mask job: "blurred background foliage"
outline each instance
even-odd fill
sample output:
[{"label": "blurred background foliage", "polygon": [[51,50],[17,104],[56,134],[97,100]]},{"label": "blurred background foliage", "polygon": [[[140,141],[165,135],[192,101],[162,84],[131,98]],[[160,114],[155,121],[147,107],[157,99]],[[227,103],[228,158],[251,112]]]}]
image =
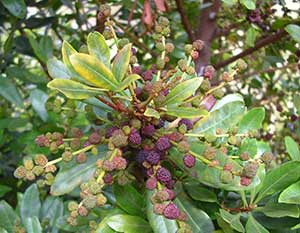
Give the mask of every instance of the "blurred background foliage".
[{"label": "blurred background foliage", "polygon": [[[72,101],[64,102],[55,93],[48,90],[46,85],[50,78],[47,68],[47,59],[54,57],[60,58],[60,50],[63,40],[68,40],[77,49],[84,50],[84,42],[89,32],[96,30],[103,33],[104,23],[99,12],[99,5],[106,1],[72,0],[0,0],[0,6],[0,146],[0,184],[0,198],[4,198],[16,206],[16,192],[25,190],[12,176],[13,170],[25,154],[37,153],[40,149],[33,144],[35,136],[50,131],[62,131],[66,125],[70,127],[88,127],[88,117],[82,111],[74,112],[67,107],[74,105]],[[299,144],[300,124],[300,79],[299,65],[300,49],[299,14],[300,6],[299,1],[259,1],[249,7],[249,1],[224,0],[217,16],[217,29],[210,47],[211,54],[210,61],[218,71],[225,70],[231,65],[230,58],[250,49],[254,50],[244,58],[249,68],[235,80],[227,89],[228,93],[237,91],[243,94],[248,107],[261,106],[266,107],[266,118],[261,136],[265,141],[270,141],[278,162],[289,159],[284,157],[285,148],[284,137],[289,135]],[[128,38],[137,50],[137,56],[143,65],[143,69],[147,69],[151,60],[156,54],[151,34],[153,30],[154,18],[159,15],[165,15],[170,19],[172,31],[171,38],[175,46],[175,52],[168,65],[174,65],[175,59],[183,56],[183,47],[190,39],[183,17],[187,19],[197,39],[198,15],[213,3],[209,1],[192,0],[184,1],[125,1],[112,0],[106,2],[113,6],[112,20],[116,22],[117,33],[122,37]],[[256,49],[255,42],[277,32],[286,32],[290,34]],[[294,27],[286,28],[291,23]],[[223,61],[230,61],[226,65]]]}]

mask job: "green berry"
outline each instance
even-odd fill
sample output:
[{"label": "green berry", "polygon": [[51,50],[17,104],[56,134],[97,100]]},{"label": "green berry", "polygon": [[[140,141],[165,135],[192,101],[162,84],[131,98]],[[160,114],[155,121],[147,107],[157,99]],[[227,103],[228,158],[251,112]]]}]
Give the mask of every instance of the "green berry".
[{"label": "green berry", "polygon": [[45,166],[48,162],[48,161],[47,157],[43,154],[37,154],[34,159],[34,161],[36,165]]},{"label": "green berry", "polygon": [[35,166],[32,171],[36,176],[38,176],[42,175],[43,171],[44,173],[44,168],[41,166]]},{"label": "green berry", "polygon": [[233,174],[229,171],[221,171],[220,174],[220,179],[222,183],[228,183],[232,182],[234,177],[233,178]]},{"label": "green berry", "polygon": [[62,157],[63,161],[68,162],[72,160],[73,159],[73,155],[71,151],[65,151],[62,155]]},{"label": "green berry", "polygon": [[74,201],[70,201],[68,204],[68,210],[71,211],[77,211],[78,209],[78,203]]},{"label": "green berry", "polygon": [[26,169],[24,166],[19,166],[14,172],[14,176],[19,179],[21,179],[25,177],[26,175],[27,170]]},{"label": "green berry", "polygon": [[184,50],[186,54],[186,55],[190,55],[193,50],[193,46],[190,44],[186,44],[184,48]]},{"label": "green berry", "polygon": [[83,204],[87,209],[91,209],[95,208],[97,203],[97,199],[96,196],[90,195],[88,195],[88,196],[84,198],[82,202],[83,202]]},{"label": "green berry", "polygon": [[102,206],[106,204],[107,200],[107,198],[102,194],[98,194],[97,197],[97,206]]}]

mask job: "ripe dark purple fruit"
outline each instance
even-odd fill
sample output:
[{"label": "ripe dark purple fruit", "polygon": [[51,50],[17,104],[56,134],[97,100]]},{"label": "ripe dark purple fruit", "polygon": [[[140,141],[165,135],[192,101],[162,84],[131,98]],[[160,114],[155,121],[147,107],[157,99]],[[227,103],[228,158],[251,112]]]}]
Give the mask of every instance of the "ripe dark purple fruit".
[{"label": "ripe dark purple fruit", "polygon": [[114,132],[114,131],[118,130],[118,127],[114,126],[110,128],[109,128],[106,133],[106,138],[108,138],[112,137],[112,136]]},{"label": "ripe dark purple fruit", "polygon": [[144,161],[145,163],[146,158],[148,154],[148,151],[144,150],[140,150],[142,151],[139,151],[136,157],[136,159],[137,163],[142,164]]},{"label": "ripe dark purple fruit", "polygon": [[146,188],[150,190],[152,190],[156,188],[157,184],[157,179],[153,177],[149,178],[146,182]]},{"label": "ripe dark purple fruit", "polygon": [[148,152],[146,157],[146,161],[150,163],[151,165],[155,165],[159,163],[160,159],[160,154],[153,150],[152,150]]},{"label": "ripe dark purple fruit", "polygon": [[152,71],[153,70],[148,70],[144,72],[143,72],[142,76],[145,81],[151,81],[152,79],[152,74],[153,76]]},{"label": "ripe dark purple fruit", "polygon": [[240,184],[243,186],[247,186],[251,184],[252,180],[250,178],[246,177],[241,177],[240,180]]},{"label": "ripe dark purple fruit", "polygon": [[170,148],[171,147],[170,140],[166,137],[162,137],[158,139],[156,143],[156,148],[160,151],[164,151]]},{"label": "ripe dark purple fruit", "polygon": [[110,173],[106,173],[104,177],[103,178],[104,183],[107,184],[112,184],[113,182],[113,177]]},{"label": "ripe dark purple fruit", "polygon": [[134,145],[139,145],[141,143],[142,139],[140,135],[137,131],[133,131],[135,132],[131,132],[129,136],[129,142]]},{"label": "ripe dark purple fruit", "polygon": [[186,125],[187,129],[187,130],[191,130],[193,127],[193,123],[188,119],[184,119],[180,120],[178,124],[179,126],[183,124]]},{"label": "ripe dark purple fruit", "polygon": [[293,113],[290,117],[290,118],[292,122],[296,121],[298,117],[294,114]]},{"label": "ripe dark purple fruit", "polygon": [[156,175],[157,179],[161,182],[165,184],[167,184],[172,179],[170,171],[163,167],[161,167],[157,170]]},{"label": "ripe dark purple fruit", "polygon": [[97,144],[101,141],[101,137],[97,132],[93,132],[89,137],[88,139],[91,144]]},{"label": "ripe dark purple fruit", "polygon": [[189,168],[194,167],[192,166],[196,166],[195,165],[196,160],[195,157],[189,154],[186,154],[183,158],[184,165]]},{"label": "ripe dark purple fruit", "polygon": [[142,128],[142,134],[146,136],[150,136],[149,137],[153,136],[153,135],[155,132],[155,127],[152,125],[148,125]]},{"label": "ripe dark purple fruit", "polygon": [[136,87],[134,90],[135,95],[138,97],[142,94],[143,90],[141,87]]},{"label": "ripe dark purple fruit", "polygon": [[141,67],[139,66],[133,66],[132,69],[132,73],[137,74],[141,74]]},{"label": "ripe dark purple fruit", "polygon": [[163,212],[163,215],[168,219],[177,219],[179,217],[180,213],[179,209],[178,208],[175,204],[171,202],[171,203],[168,204],[165,208]]}]

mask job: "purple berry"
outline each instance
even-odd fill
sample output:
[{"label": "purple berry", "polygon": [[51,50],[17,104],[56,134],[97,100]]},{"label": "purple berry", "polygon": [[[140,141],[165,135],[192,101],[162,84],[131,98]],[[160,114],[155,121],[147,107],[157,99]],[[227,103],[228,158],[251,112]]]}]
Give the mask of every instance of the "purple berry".
[{"label": "purple berry", "polygon": [[167,188],[163,189],[168,193],[169,197],[169,200],[173,200],[175,197],[175,192],[172,190]]},{"label": "purple berry", "polygon": [[169,89],[165,89],[161,91],[161,93],[163,96],[167,96],[169,92]]},{"label": "purple berry", "polygon": [[136,87],[134,90],[135,95],[138,97],[142,95],[143,89],[140,87]]},{"label": "purple berry", "polygon": [[179,126],[183,124],[186,126],[187,130],[191,130],[193,128],[193,124],[190,120],[186,119],[181,119],[178,124]]},{"label": "purple berry", "polygon": [[175,180],[169,180],[171,181],[167,182],[166,187],[169,189],[173,189],[175,184]]},{"label": "purple berry", "polygon": [[155,165],[159,163],[160,159],[160,154],[153,150],[151,151],[149,151],[146,158],[147,162],[148,162],[152,165]]},{"label": "purple berry", "polygon": [[292,122],[296,121],[298,117],[294,114],[293,113],[290,117],[290,118]]},{"label": "purple berry", "polygon": [[88,140],[84,142],[83,147],[87,147],[91,145],[90,140],[89,142]]},{"label": "purple berry", "polygon": [[157,179],[161,182],[165,184],[166,184],[170,181],[172,180],[171,174],[170,171],[163,167],[161,167],[157,170],[156,175]]},{"label": "purple berry", "polygon": [[133,66],[132,71],[132,73],[137,74],[141,74],[141,67],[139,66]]},{"label": "purple berry", "polygon": [[168,204],[165,208],[163,212],[163,215],[168,219],[176,219],[178,218],[180,214],[180,210],[178,208],[175,204],[171,202],[171,203]]},{"label": "purple berry", "polygon": [[140,150],[142,151],[139,151],[136,157],[136,159],[137,163],[142,164],[144,161],[145,163],[146,158],[148,154],[148,151],[144,150]]},{"label": "purple berry", "polygon": [[162,137],[158,139],[156,143],[156,148],[160,151],[164,151],[170,148],[171,147],[170,140],[166,137]]},{"label": "purple berry", "polygon": [[189,168],[191,168],[191,167],[195,166],[195,161],[196,163],[195,157],[189,154],[188,154],[184,156],[183,159],[184,165]]},{"label": "purple berry", "polygon": [[151,81],[152,79],[152,74],[153,76],[152,71],[153,70],[148,70],[144,72],[143,71],[142,76],[145,81]]},{"label": "purple berry", "polygon": [[117,130],[118,130],[118,127],[114,126],[110,128],[109,128],[106,133],[106,138],[108,138],[112,137],[113,133]]},{"label": "purple berry", "polygon": [[149,137],[153,136],[153,135],[155,132],[155,127],[152,125],[148,125],[142,128],[142,134]]},{"label": "purple berry", "polygon": [[154,126],[156,127],[155,128],[159,129],[160,128],[164,127],[165,121],[161,119],[160,119],[158,124]]},{"label": "purple berry", "polygon": [[129,142],[134,145],[139,145],[141,143],[142,139],[140,135],[137,131],[134,131],[130,133],[129,138]]},{"label": "purple berry", "polygon": [[146,182],[146,188],[150,190],[152,190],[156,188],[157,184],[157,179],[153,177],[149,178]]},{"label": "purple berry", "polygon": [[131,51],[132,55],[136,55],[137,51],[135,48],[131,48]]},{"label": "purple berry", "polygon": [[245,177],[241,177],[240,182],[241,185],[243,186],[247,186],[251,184],[252,180],[249,178]]},{"label": "purple berry", "polygon": [[113,176],[109,173],[106,173],[104,177],[103,178],[104,183],[107,184],[112,184],[113,180]]}]

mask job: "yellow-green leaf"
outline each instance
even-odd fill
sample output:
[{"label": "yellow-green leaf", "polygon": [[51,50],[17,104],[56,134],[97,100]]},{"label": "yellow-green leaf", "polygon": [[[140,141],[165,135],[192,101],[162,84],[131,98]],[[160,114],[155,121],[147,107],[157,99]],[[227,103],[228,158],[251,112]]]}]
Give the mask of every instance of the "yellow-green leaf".
[{"label": "yellow-green leaf", "polygon": [[127,71],[129,64],[131,52],[131,44],[127,44],[119,51],[114,60],[113,63],[112,71],[114,75],[118,81],[122,81]]},{"label": "yellow-green leaf", "polygon": [[102,94],[104,90],[103,89],[95,88],[90,87],[80,83],[72,80],[60,79],[55,79],[51,81],[50,81],[47,86],[52,89],[53,89],[57,90],[61,92],[67,97],[73,99],[84,99],[96,96],[97,95]]},{"label": "yellow-green leaf", "polygon": [[81,53],[79,53],[71,55],[70,60],[73,67],[78,74],[85,80],[93,84],[94,86],[110,90],[116,90],[118,87],[118,83],[111,71],[99,60],[96,58],[90,55]]},{"label": "yellow-green leaf", "polygon": [[154,109],[147,107],[144,113],[145,116],[152,117],[159,119],[160,117],[159,112],[158,112]]},{"label": "yellow-green leaf", "polygon": [[173,107],[169,106],[166,111],[168,115],[174,116],[182,118],[186,118],[190,119],[202,116],[207,116],[208,114],[208,112],[206,110],[197,108],[189,107]]},{"label": "yellow-green leaf", "polygon": [[93,32],[89,34],[87,38],[87,43],[89,54],[96,57],[97,58],[104,64],[108,67],[110,67],[110,52],[109,48],[106,43],[105,39],[103,36],[103,35],[98,32]]},{"label": "yellow-green leaf", "polygon": [[198,77],[196,78],[195,78],[184,81],[176,86],[175,88],[170,91],[166,98],[165,105],[180,104],[182,100],[183,100],[189,97],[198,89],[202,82],[202,79]]},{"label": "yellow-green leaf", "polygon": [[128,87],[130,84],[136,80],[141,79],[141,77],[137,74],[131,74],[120,83],[118,88],[117,91],[121,91]]}]

